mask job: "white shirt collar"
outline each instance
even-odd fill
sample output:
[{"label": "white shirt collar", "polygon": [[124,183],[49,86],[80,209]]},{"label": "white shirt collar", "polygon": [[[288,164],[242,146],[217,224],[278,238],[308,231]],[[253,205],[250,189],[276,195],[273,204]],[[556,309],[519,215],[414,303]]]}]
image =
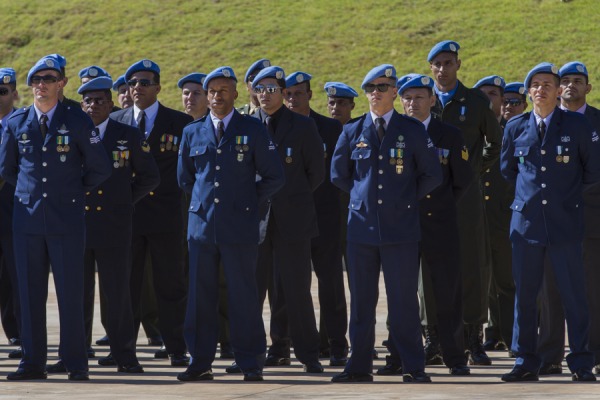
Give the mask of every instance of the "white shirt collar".
[{"label": "white shirt collar", "polygon": [[[576,112],[582,114],[586,113],[585,112],[587,107],[587,103],[583,103],[585,104],[574,112]],[[560,107],[563,110],[568,111],[568,109],[561,104]]]},{"label": "white shirt collar", "polygon": [[217,131],[218,122],[223,121],[224,125],[224,131],[227,129],[228,125],[232,118],[234,112],[233,108],[230,113],[222,119],[222,120],[218,118],[211,112],[210,111],[210,116],[215,132]]},{"label": "white shirt collar", "polygon": [[425,127],[426,131],[427,130],[430,123],[432,117],[430,113],[429,116],[422,122]]},{"label": "white shirt collar", "polygon": [[108,117],[107,119],[95,127],[98,128],[99,132],[99,137],[100,135],[101,141],[103,139],[106,131],[109,118]]},{"label": "white shirt collar", "polygon": [[37,116],[38,124],[42,115],[45,114],[48,118],[47,124],[49,128],[54,114],[56,110],[58,103],[57,101],[57,103],[52,109],[45,113],[41,112],[33,103],[33,106]]},{"label": "white shirt collar", "polygon": [[547,127],[549,127],[550,121],[554,112],[554,109],[549,115],[544,118],[540,117],[537,113],[533,112],[536,119],[536,126],[540,126],[539,125],[542,119]]},{"label": "white shirt collar", "polygon": [[[145,112],[146,120],[146,137],[149,135],[153,128],[156,117],[158,112],[159,106],[159,102],[157,101],[147,108],[143,110]],[[134,103],[134,119],[133,123],[137,126],[136,122],[141,111]]]},{"label": "white shirt collar", "polygon": [[387,128],[391,119],[391,117],[394,111],[394,108],[393,108],[385,114],[381,116],[377,116],[373,111],[370,111],[370,114],[374,123],[375,123],[376,119],[381,117],[382,118],[385,120],[384,129],[388,129]]}]

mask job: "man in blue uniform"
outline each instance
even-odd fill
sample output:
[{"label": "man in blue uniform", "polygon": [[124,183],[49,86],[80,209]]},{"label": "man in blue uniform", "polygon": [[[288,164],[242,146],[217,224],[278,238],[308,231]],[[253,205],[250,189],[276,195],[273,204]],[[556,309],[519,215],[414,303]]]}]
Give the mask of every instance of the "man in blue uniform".
[{"label": "man in blue uniform", "polygon": [[46,379],[45,369],[47,357],[46,306],[49,265],[51,264],[55,283],[61,326],[59,350],[70,380],[89,380],[83,317],[83,256],[85,243],[85,221],[84,217],[85,193],[98,185],[111,175],[111,166],[90,118],[79,109],[70,108],[59,102],[59,92],[63,84],[60,65],[55,58],[47,57],[38,61],[29,72],[26,83],[32,87],[34,101],[33,106],[15,112],[8,122],[0,148],[0,175],[9,183],[16,186],[13,219],[15,259],[18,273],[21,305],[23,358],[17,371],[6,376],[11,380]]},{"label": "man in blue uniform", "polygon": [[190,262],[190,286],[185,326],[185,337],[191,356],[191,363],[186,371],[177,375],[180,381],[213,380],[211,365],[213,364],[218,336],[218,285],[220,265],[222,263],[228,290],[229,304],[236,305],[229,310],[232,346],[235,352],[236,365],[243,371],[245,381],[261,381],[266,347],[265,335],[256,282],[256,267],[259,237],[259,204],[274,195],[284,184],[283,169],[274,146],[262,124],[257,119],[241,115],[233,108],[237,94],[235,72],[229,67],[219,67],[206,76],[203,86],[207,92],[211,110],[210,114],[186,127],[184,131],[177,172],[178,182],[182,189],[191,194],[188,235]]},{"label": "man in blue uniform", "polygon": [[[419,202],[421,235],[420,250],[422,292],[420,295],[436,305],[439,338],[441,343],[444,364],[448,366],[452,375],[468,375],[470,371],[466,364],[463,333],[461,276],[458,231],[456,216],[456,203],[471,183],[473,172],[464,151],[464,142],[459,130],[431,117],[430,108],[435,102],[432,78],[423,75],[411,74],[399,79],[399,91],[405,114],[422,122],[435,147],[443,174],[443,182]],[[388,338],[388,344],[391,354],[387,359],[386,366],[377,371],[377,375],[393,375],[403,373],[398,353],[392,341]]]},{"label": "man in blue uniform", "polygon": [[[600,292],[598,288],[600,284],[600,269],[598,265],[600,247],[598,242],[600,238],[600,215],[597,210],[600,205],[600,185],[594,185],[584,191],[584,214],[585,226],[583,246],[583,262],[585,274],[586,292],[590,314],[590,339],[589,346],[595,357],[595,372],[600,374]],[[550,266],[546,265],[541,298],[540,331],[538,351],[543,362],[539,375],[562,373],[562,360],[564,356],[564,346],[565,336],[564,321],[565,317],[554,275]],[[593,87],[589,82],[587,68],[583,63],[575,61],[564,65],[559,71],[561,90],[561,109],[583,114],[588,120],[596,132],[600,132],[600,110],[586,103],[586,97]]]},{"label": "man in blue uniform", "polygon": [[524,86],[522,82],[513,82],[506,84],[504,91],[504,99],[501,110],[502,117],[508,122],[513,117],[524,113],[527,108],[527,101]]},{"label": "man in blue uniform", "polygon": [[199,119],[208,114],[209,111],[208,106],[207,93],[203,88],[203,84],[206,74],[195,72],[182,77],[177,84],[182,91],[181,95],[182,103],[185,113],[191,116],[196,120]]},{"label": "man in blue uniform", "polygon": [[[314,198],[317,215],[317,221],[319,229],[319,236],[311,239],[311,257],[314,270],[318,280],[318,289],[320,309],[320,335],[321,357],[329,357],[331,366],[344,366],[347,360],[348,344],[346,337],[348,323],[343,274],[340,225],[340,190],[332,184],[330,178],[331,158],[343,126],[337,120],[323,116],[311,109],[310,104],[312,93],[310,86],[311,74],[299,71],[287,76],[286,81],[285,99],[286,105],[289,109],[302,115],[312,118],[315,122],[322,141],[325,154],[325,181],[314,191]],[[287,324],[286,320],[280,322]]]},{"label": "man in blue uniform", "polygon": [[[160,185],[137,203],[133,218],[131,294],[134,316],[139,314],[142,284],[147,253],[149,250],[159,315],[159,325],[165,348],[158,351],[156,356],[161,358],[170,357],[172,366],[186,366],[188,361],[183,333],[183,325],[185,317],[186,289],[182,256],[183,252],[183,227],[182,192],[177,183],[176,169],[177,165],[177,154],[181,141],[181,134],[184,126],[192,121],[192,117],[164,106],[158,102],[157,97],[161,89],[159,65],[145,58],[128,67],[125,77],[135,106],[111,113],[110,117],[116,121],[135,126],[144,134],[160,171]],[[136,333],[139,328],[139,319],[135,319]]]},{"label": "man in blue uniform", "polygon": [[419,269],[418,258],[418,242],[420,238],[418,200],[441,183],[442,173],[438,159],[423,124],[416,120],[399,114],[395,111],[393,103],[397,95],[395,68],[387,63],[372,69],[366,76],[361,87],[365,91],[371,111],[345,125],[334,152],[331,174],[333,183],[350,194],[348,229],[348,270],[350,283],[351,303],[350,334],[352,355],[343,372],[333,377],[332,382],[353,382],[372,381],[372,351],[375,339],[374,321],[378,295],[380,269],[383,269],[387,295],[391,340],[401,356],[404,382],[432,382],[424,371],[424,355],[420,331],[419,308],[416,295]]},{"label": "man in blue uniform", "polygon": [[337,120],[344,126],[351,118],[351,114],[355,107],[354,97],[358,97],[358,93],[353,88],[342,82],[325,82],[324,89],[328,97],[327,108],[328,106],[328,111],[332,118]]},{"label": "man in blue uniform", "polygon": [[252,87],[252,83],[257,74],[263,69],[271,66],[271,61],[265,58],[260,59],[253,62],[246,72],[244,79],[244,82],[249,96],[250,102],[241,107],[237,109],[241,114],[248,115],[254,115],[260,108],[260,103],[257,94],[253,91]]},{"label": "man in blue uniform", "polygon": [[549,63],[541,63],[533,68],[526,77],[524,84],[533,103],[533,111],[511,119],[505,129],[501,158],[501,173],[510,182],[515,182],[515,198],[511,206],[513,211],[510,234],[513,250],[513,272],[516,288],[515,317],[512,346],[517,358],[513,370],[503,375],[502,380],[507,382],[536,381],[542,361],[537,351],[537,298],[543,279],[545,258],[551,264],[565,311],[568,326],[570,353],[566,358],[574,381],[596,381],[592,371],[594,356],[588,349],[589,315],[585,294],[584,270],[582,258],[583,222],[583,185],[600,182],[600,138],[584,116],[556,108],[556,99],[561,93],[557,66]]}]

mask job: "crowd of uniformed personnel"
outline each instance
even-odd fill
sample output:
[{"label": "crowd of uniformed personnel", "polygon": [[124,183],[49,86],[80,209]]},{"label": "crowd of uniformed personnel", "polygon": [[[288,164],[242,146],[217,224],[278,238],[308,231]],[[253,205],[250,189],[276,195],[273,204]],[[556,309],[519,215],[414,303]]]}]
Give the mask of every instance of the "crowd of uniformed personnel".
[{"label": "crowd of uniformed personnel", "polygon": [[[235,360],[225,372],[242,374],[245,381],[262,381],[264,367],[291,365],[291,350],[308,375],[324,372],[320,359],[344,368],[332,382],[372,382],[379,280],[383,271],[388,307],[387,361],[375,374],[401,376],[404,382],[428,383],[427,365],[447,365],[450,375],[470,375],[469,365],[492,365],[488,350],[504,350],[516,360],[513,369],[500,378],[507,382],[537,381],[540,375],[562,374],[566,318],[570,350],[565,359],[574,381],[595,381],[600,369],[600,292],[593,290],[600,279],[599,252],[600,186],[600,111],[585,102],[591,87],[586,66],[577,60],[560,67],[544,62],[533,67],[522,82],[507,83],[500,75],[486,76],[469,89],[459,79],[459,43],[448,40],[435,44],[427,56],[432,76],[409,73],[400,76],[392,64],[381,64],[367,72],[361,85],[370,109],[353,119],[357,91],[341,81],[324,84],[329,118],[311,109],[311,75],[303,70],[291,73],[263,58],[251,64],[242,80],[250,101],[237,109],[239,79],[228,65],[180,78],[183,113],[166,107],[157,100],[162,87],[159,65],[147,58],[134,63],[114,81],[106,69],[93,65],[80,70],[79,101],[65,98],[62,90],[68,81],[65,56],[50,54],[37,61],[25,77],[33,95],[33,105],[17,110],[16,71],[0,67],[0,257],[0,303],[3,327],[13,349],[8,356],[21,361],[8,380],[46,379],[48,373],[66,373],[69,380],[89,380],[96,271],[99,279],[101,322],[107,335],[96,343],[110,346],[110,353],[97,361],[122,373],[144,373],[135,353],[139,328],[142,323],[151,344],[162,346],[154,355],[186,370],[176,376],[181,381],[213,380],[212,365],[219,348],[221,357]],[[47,365],[46,304],[50,269],[54,280],[61,326],[58,363]],[[310,290],[313,269],[317,278],[321,320],[316,320]],[[269,298],[271,346],[267,344],[262,316],[263,302]],[[344,264],[351,297],[349,312],[345,295]],[[404,114],[394,107],[399,98]]]}]

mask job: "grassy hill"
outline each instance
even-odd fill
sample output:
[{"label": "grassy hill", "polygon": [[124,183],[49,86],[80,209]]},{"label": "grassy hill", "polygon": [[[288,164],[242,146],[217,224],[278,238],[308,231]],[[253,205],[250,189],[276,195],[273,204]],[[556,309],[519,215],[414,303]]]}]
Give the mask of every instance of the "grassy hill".
[{"label": "grassy hill", "polygon": [[[327,0],[288,1],[260,0],[252,2],[237,0],[191,1],[187,0],[143,1],[100,0],[96,2],[73,0],[46,2],[31,0],[0,0],[4,18],[0,46],[0,65],[17,69],[22,104],[31,103],[30,91],[24,83],[29,68],[43,55],[58,52],[68,58],[67,73],[71,79],[64,93],[77,100],[78,70],[93,63],[104,67],[116,78],[132,63],[142,58],[151,58],[162,67],[162,91],[159,98],[166,105],[180,110],[180,92],[175,83],[180,77],[193,71],[207,72],[221,65],[230,65],[242,79],[249,64],[260,57],[269,58],[288,72],[303,70],[313,75],[313,109],[325,113],[325,96],[321,86],[328,80],[344,81],[358,89],[366,72],[374,66],[384,63],[394,63],[400,75],[411,72],[428,73],[427,52],[439,40],[452,39],[461,43],[460,56],[463,62],[458,77],[469,86],[485,75],[499,74],[509,81],[522,80],[531,67],[541,61],[549,61],[559,65],[577,59],[587,64],[593,84],[600,81],[600,70],[597,40],[600,17],[598,0],[435,0],[367,1]],[[600,85],[588,97],[591,104],[600,105]],[[366,111],[366,100],[361,95],[355,113]],[[240,105],[248,99],[245,88],[240,85]]]}]

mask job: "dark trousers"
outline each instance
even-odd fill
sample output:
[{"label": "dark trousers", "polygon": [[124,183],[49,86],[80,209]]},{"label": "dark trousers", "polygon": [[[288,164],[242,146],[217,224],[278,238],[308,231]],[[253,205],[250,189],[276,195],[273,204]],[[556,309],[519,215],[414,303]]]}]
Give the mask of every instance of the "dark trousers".
[{"label": "dark trousers", "polygon": [[[137,364],[133,316],[131,304],[130,285],[131,264],[130,257],[130,246],[121,246],[123,247],[86,249],[84,256],[84,264],[86,280],[92,283],[96,264],[98,272],[100,296],[105,299],[105,320],[103,324],[109,338],[111,353],[118,365]],[[91,332],[87,332],[88,337],[91,337]]]},{"label": "dark trousers", "polygon": [[347,373],[372,373],[373,365],[372,353],[375,342],[375,316],[379,293],[378,290],[380,270],[383,270],[387,299],[390,335],[391,341],[398,353],[392,356],[401,359],[404,373],[411,373],[424,370],[425,364],[417,297],[418,275],[419,270],[418,259],[418,242],[383,245],[372,245],[348,242],[347,250],[349,263],[348,268],[351,298],[351,310],[349,330],[352,354],[345,368]]},{"label": "dark trousers", "polygon": [[14,250],[18,276],[22,323],[21,337],[23,350],[23,358],[19,366],[33,370],[42,370],[46,367],[47,355],[46,306],[48,287],[49,266],[52,265],[52,269],[59,311],[60,331],[60,340],[59,353],[67,371],[87,371],[88,367],[83,316],[83,260],[85,235],[81,233],[65,235],[31,235],[20,233],[14,233]]},{"label": "dark trousers", "polygon": [[538,331],[538,322],[537,298],[543,281],[545,259],[547,256],[551,265],[558,287],[568,326],[569,342],[571,352],[567,357],[567,362],[572,372],[582,368],[592,369],[594,358],[588,348],[589,330],[589,312],[586,304],[584,274],[581,243],[560,244],[547,246],[531,245],[519,240],[513,242],[513,271],[516,287],[515,316],[512,344],[512,348],[517,357],[515,365],[520,366],[529,371],[537,372],[541,365],[542,361],[537,351]]},{"label": "dark trousers", "polygon": [[[157,233],[142,235],[134,235],[132,242],[132,269],[130,285],[133,314],[139,315],[143,274],[146,262],[146,252],[149,250],[152,268],[154,289],[156,294],[159,317],[159,327],[163,341],[169,354],[184,354],[186,350],[183,334],[187,290],[186,290],[184,269],[182,259],[182,232],[170,232],[168,233]],[[140,320],[135,318],[134,323],[135,333],[139,330]]]},{"label": "dark trousers", "polygon": [[13,238],[11,234],[0,236],[0,302],[1,322],[7,338],[20,338],[20,304],[19,300],[17,272],[15,265],[13,243]]},{"label": "dark trousers", "polygon": [[185,321],[185,338],[191,357],[190,369],[201,371],[209,369],[214,361],[219,331],[218,315],[220,262],[224,273],[228,288],[227,294],[229,302],[236,305],[229,310],[230,338],[235,355],[236,362],[243,371],[262,370],[266,349],[266,340],[256,284],[256,270],[257,246],[245,244],[225,245],[212,245],[189,240],[190,270],[188,303]]}]

